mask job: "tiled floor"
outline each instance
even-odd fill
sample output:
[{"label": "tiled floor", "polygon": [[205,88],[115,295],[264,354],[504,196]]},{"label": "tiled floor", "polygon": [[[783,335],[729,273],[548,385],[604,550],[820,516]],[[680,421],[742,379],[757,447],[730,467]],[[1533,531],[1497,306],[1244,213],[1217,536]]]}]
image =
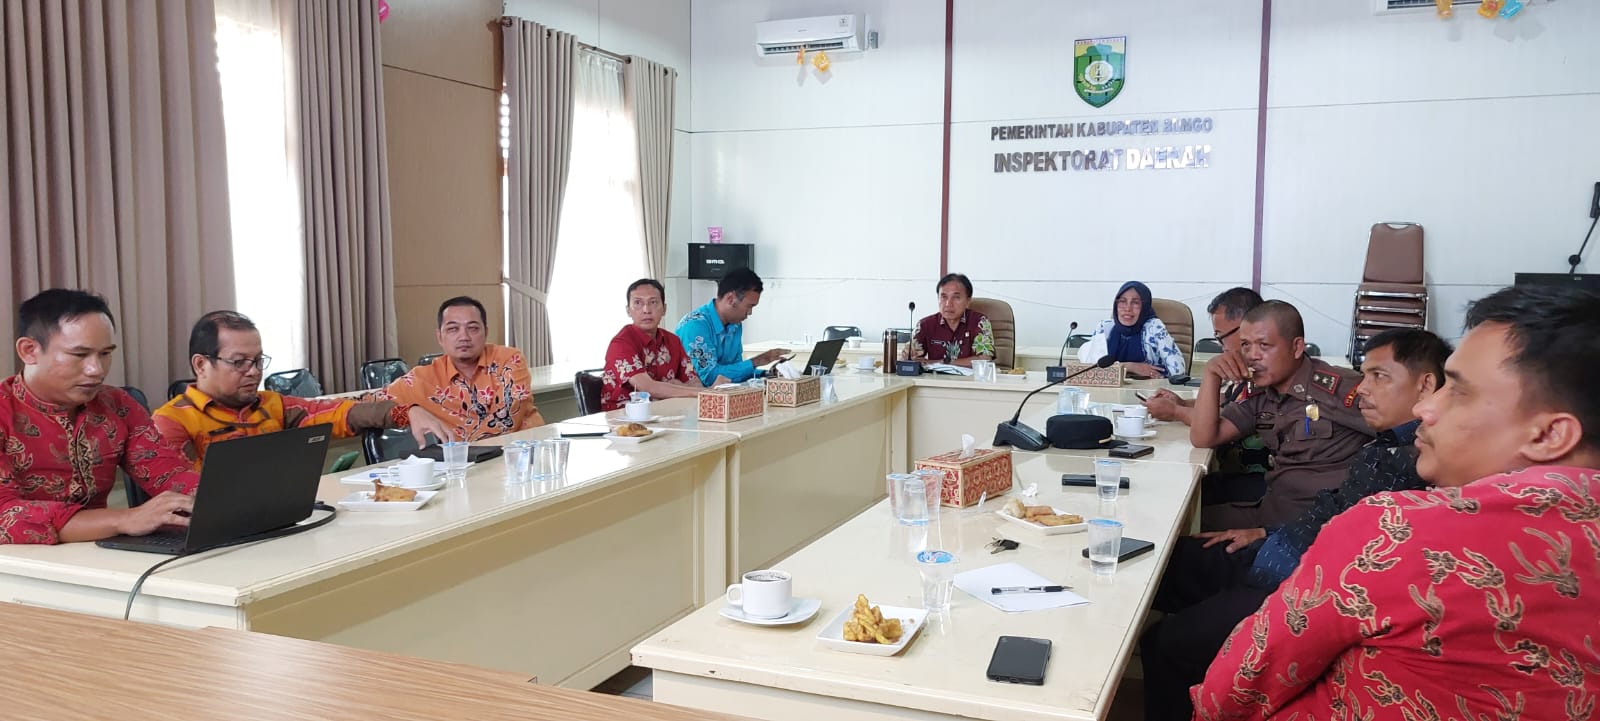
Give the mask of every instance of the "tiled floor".
[{"label": "tiled floor", "polygon": [[[652,680],[650,669],[630,666],[593,689],[594,692],[652,701]],[[1135,678],[1125,678],[1120,685],[1118,695],[1107,716],[1107,721],[1140,721],[1143,717],[1142,690],[1142,680]]]}]

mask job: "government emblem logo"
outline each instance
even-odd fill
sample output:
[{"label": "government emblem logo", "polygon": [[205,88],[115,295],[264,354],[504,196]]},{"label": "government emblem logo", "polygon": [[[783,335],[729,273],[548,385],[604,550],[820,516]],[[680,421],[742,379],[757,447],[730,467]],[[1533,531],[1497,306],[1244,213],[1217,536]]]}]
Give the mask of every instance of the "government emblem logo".
[{"label": "government emblem logo", "polygon": [[1125,56],[1126,36],[1075,40],[1074,48],[1074,87],[1079,97],[1092,106],[1097,108],[1105,106],[1119,94],[1125,83]]}]

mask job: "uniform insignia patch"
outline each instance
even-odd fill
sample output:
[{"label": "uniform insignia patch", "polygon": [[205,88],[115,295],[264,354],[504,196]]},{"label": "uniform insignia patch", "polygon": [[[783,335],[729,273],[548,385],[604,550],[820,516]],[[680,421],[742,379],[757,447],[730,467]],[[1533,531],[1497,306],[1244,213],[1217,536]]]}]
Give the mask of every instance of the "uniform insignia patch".
[{"label": "uniform insignia patch", "polygon": [[1331,394],[1335,394],[1340,384],[1341,380],[1337,374],[1320,372],[1312,373],[1311,380],[1313,385]]},{"label": "uniform insignia patch", "polygon": [[1343,402],[1345,407],[1349,408],[1354,406],[1357,396],[1359,385],[1352,388],[1346,395]]}]

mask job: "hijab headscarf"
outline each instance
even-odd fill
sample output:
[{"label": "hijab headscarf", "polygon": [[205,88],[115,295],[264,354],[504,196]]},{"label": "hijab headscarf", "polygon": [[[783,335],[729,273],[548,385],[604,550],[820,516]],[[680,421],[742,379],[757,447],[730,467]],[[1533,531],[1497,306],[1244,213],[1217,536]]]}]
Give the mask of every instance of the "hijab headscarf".
[{"label": "hijab headscarf", "polygon": [[[1137,281],[1129,281],[1120,288],[1114,297],[1112,313],[1113,327],[1107,338],[1107,353],[1121,362],[1148,362],[1144,351],[1143,336],[1144,329],[1149,320],[1155,317],[1151,293],[1146,285]],[[1116,311],[1116,300],[1130,289],[1135,290],[1141,301],[1140,315],[1132,325],[1123,325],[1118,319]]]}]

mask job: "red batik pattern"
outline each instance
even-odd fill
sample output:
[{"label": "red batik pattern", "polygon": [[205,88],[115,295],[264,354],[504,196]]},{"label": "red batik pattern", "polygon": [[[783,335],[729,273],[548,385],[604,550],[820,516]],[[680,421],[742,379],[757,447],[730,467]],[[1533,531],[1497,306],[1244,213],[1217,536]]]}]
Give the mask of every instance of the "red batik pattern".
[{"label": "red batik pattern", "polygon": [[1600,615],[1594,608],[1600,581],[1600,472],[1590,469],[1546,466],[1486,478],[1460,488],[1425,492],[1378,493],[1327,524],[1296,570],[1259,609],[1236,628],[1201,683],[1191,690],[1198,719],[1355,719],[1400,721],[1506,719],[1565,721],[1600,718]]},{"label": "red batik pattern", "polygon": [[657,381],[701,384],[699,379],[680,339],[671,332],[658,328],[653,337],[631,324],[622,328],[609,343],[602,375],[601,409],[607,411],[621,409],[635,389],[628,380],[642,372]]},{"label": "red batik pattern", "polygon": [[60,530],[79,510],[104,508],[119,468],[152,496],[170,489],[191,493],[199,481],[186,458],[160,441],[147,412],[122,389],[106,385],[84,406],[74,410],[50,404],[33,395],[18,375],[0,381],[0,543],[58,543]]}]

